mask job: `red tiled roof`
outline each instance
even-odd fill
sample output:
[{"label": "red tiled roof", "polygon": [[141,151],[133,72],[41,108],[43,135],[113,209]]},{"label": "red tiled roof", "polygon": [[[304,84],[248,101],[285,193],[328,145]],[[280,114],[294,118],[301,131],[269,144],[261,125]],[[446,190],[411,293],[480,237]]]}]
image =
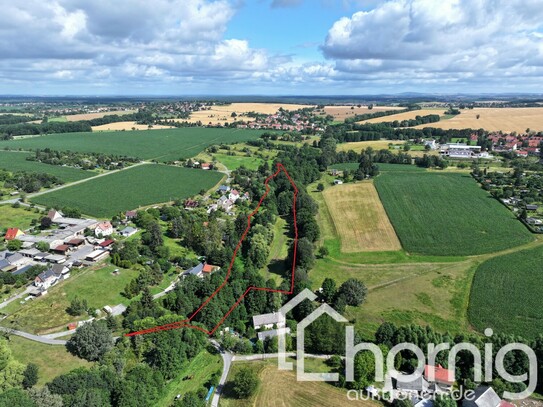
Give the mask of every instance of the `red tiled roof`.
[{"label": "red tiled roof", "polygon": [[114,243],[114,240],[108,239],[110,240],[106,240],[98,245],[101,247],[106,247]]},{"label": "red tiled roof", "polygon": [[210,273],[214,271],[217,267],[217,266],[212,265],[205,263],[203,269],[201,270],[205,273]]},{"label": "red tiled roof", "polygon": [[[451,385],[454,383],[454,372],[439,365],[436,367],[429,365],[425,365],[424,377],[429,381],[430,374],[433,370],[433,377],[435,382],[441,383],[445,383]],[[449,379],[449,372],[451,372],[450,374],[453,379],[451,382]]]},{"label": "red tiled roof", "polygon": [[6,233],[5,238],[5,240],[12,240],[16,239],[18,233],[20,232],[18,228],[9,228]]}]

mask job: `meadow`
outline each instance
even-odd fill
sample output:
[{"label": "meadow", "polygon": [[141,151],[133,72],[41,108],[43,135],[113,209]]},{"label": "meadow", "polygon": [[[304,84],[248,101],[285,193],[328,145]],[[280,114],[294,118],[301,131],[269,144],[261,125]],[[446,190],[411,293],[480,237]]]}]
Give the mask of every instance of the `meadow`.
[{"label": "meadow", "polygon": [[520,251],[493,258],[481,264],[476,270],[471,292],[468,314],[471,324],[481,332],[488,328],[492,328],[495,333],[514,334],[530,339],[536,338],[543,330],[543,303],[541,299],[541,288],[543,284],[543,270],[542,266],[543,246],[532,249]]},{"label": "meadow", "polygon": [[40,219],[40,214],[36,213],[31,209],[22,207],[16,208],[6,205],[2,205],[0,208],[0,231],[12,227],[18,228],[24,230],[30,228],[32,221]]},{"label": "meadow", "polygon": [[0,141],[0,150],[5,148],[33,150],[37,149],[50,148],[54,150],[104,153],[131,156],[149,160],[154,159],[158,161],[170,161],[184,159],[195,156],[209,146],[214,144],[242,142],[258,138],[263,133],[259,131],[233,129],[195,128],[186,128],[146,131],[130,131],[56,134],[5,141]]},{"label": "meadow", "polygon": [[462,110],[460,114],[452,117],[448,120],[438,122],[419,126],[415,128],[432,127],[446,129],[465,129],[467,128],[478,129],[482,128],[488,131],[498,131],[524,133],[527,128],[534,131],[543,131],[543,107],[541,108],[478,108]]},{"label": "meadow", "polygon": [[341,251],[345,253],[371,251],[393,251],[401,249],[401,245],[382,205],[372,182],[361,182],[334,186],[326,189],[323,194],[341,241]]},{"label": "meadow", "polygon": [[65,182],[72,182],[91,177],[95,175],[95,173],[75,168],[52,165],[39,162],[25,160],[32,153],[8,151],[0,151],[0,168],[11,172],[24,171],[38,173],[46,173],[57,177]]},{"label": "meadow", "polygon": [[67,206],[79,208],[84,214],[101,218],[109,218],[120,212],[157,203],[167,202],[177,199],[184,199],[197,194],[202,190],[208,190],[218,183],[224,176],[222,173],[156,164],[146,164],[129,168],[115,173],[90,180],[86,182],[41,195],[33,198],[32,202],[49,207],[62,207]]},{"label": "meadow", "polygon": [[414,172],[386,172],[375,178],[375,185],[388,215],[406,252],[430,255],[456,256],[473,255],[500,251],[532,241],[533,237],[521,223],[504,207],[479,187],[472,178],[464,174],[429,172],[424,173]]}]

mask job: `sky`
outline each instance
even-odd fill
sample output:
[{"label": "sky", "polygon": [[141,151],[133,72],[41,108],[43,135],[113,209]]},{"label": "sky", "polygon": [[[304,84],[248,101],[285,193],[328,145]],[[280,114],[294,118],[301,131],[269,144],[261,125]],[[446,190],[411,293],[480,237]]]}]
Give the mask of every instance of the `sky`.
[{"label": "sky", "polygon": [[0,94],[25,95],[349,95],[394,94],[409,92],[443,94],[466,93],[543,93],[543,0],[114,0],[28,0],[22,1],[0,0]]}]

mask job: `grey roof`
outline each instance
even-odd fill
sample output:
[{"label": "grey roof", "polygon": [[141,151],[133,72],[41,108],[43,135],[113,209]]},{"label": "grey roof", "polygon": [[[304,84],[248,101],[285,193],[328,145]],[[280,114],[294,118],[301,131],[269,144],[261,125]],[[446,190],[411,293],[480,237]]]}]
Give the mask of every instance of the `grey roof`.
[{"label": "grey roof", "polygon": [[29,269],[33,267],[32,265],[28,265],[12,273],[14,275],[19,275],[24,273],[29,270]]},{"label": "grey roof", "polygon": [[120,233],[123,235],[127,234],[131,234],[132,233],[137,232],[137,229],[129,226],[129,227],[124,228]]},{"label": "grey roof", "polygon": [[285,334],[290,334],[291,330],[287,326],[287,328],[274,329],[261,332],[260,331],[257,335],[259,340],[263,341],[267,338],[272,338],[284,333]]},{"label": "grey roof", "polygon": [[0,260],[1,260],[5,259],[10,252],[6,250],[2,250],[4,251],[0,251]]},{"label": "grey roof", "polygon": [[24,258],[25,257],[21,254],[19,253],[16,253],[12,254],[7,256],[9,257],[5,258],[11,263],[15,262]]},{"label": "grey roof", "polygon": [[38,275],[37,278],[38,278],[42,281],[46,281],[48,279],[56,277],[55,274],[52,269],[48,269]]},{"label": "grey roof", "polygon": [[205,264],[201,263],[196,266],[188,270],[183,274],[186,275],[190,275],[188,274],[196,275],[200,274],[202,272],[204,265]]},{"label": "grey roof", "polygon": [[33,248],[29,249],[27,249],[21,250],[19,252],[20,254],[25,255],[33,256],[41,252],[37,249]]},{"label": "grey roof", "polygon": [[495,392],[492,387],[486,386],[479,386],[474,392],[474,403],[479,407],[495,407],[499,406],[501,402],[501,398]]},{"label": "grey roof", "polygon": [[10,266],[10,262],[8,260],[4,259],[3,259],[1,260],[0,261],[0,269],[2,269],[6,267]]},{"label": "grey roof", "polygon": [[273,324],[277,324],[281,319],[281,313],[277,313],[272,313],[258,315],[254,315],[253,318],[253,325],[255,326],[259,326]]},{"label": "grey roof", "polygon": [[44,252],[40,252],[35,255],[34,254],[34,258],[44,258],[50,255],[50,253]]},{"label": "grey roof", "polygon": [[411,391],[420,391],[420,392],[428,390],[428,383],[421,375],[417,379],[410,381],[405,381],[401,379],[396,379],[396,389],[400,390]]},{"label": "grey roof", "polygon": [[55,264],[50,267],[50,268],[56,276],[57,275],[61,275],[65,268],[67,268],[68,267],[62,264]]}]

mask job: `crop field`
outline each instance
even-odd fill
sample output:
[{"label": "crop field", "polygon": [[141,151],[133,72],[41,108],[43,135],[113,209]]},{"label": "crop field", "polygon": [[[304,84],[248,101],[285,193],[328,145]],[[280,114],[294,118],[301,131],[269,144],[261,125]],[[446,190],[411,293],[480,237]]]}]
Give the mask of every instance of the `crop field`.
[{"label": "crop field", "polygon": [[333,116],[335,121],[343,121],[347,118],[349,118],[359,114],[368,114],[385,111],[400,110],[405,108],[394,106],[374,106],[373,109],[368,109],[368,107],[363,105],[359,108],[358,106],[325,106],[324,111],[325,115],[329,115]]},{"label": "crop field", "polygon": [[[447,120],[425,125],[417,126],[417,128],[426,127],[431,127],[447,129],[465,129],[467,128],[478,129],[482,128],[488,131],[498,131],[524,133],[528,127],[534,131],[543,131],[543,107],[541,108],[478,108],[462,110],[460,114]],[[479,119],[476,118],[479,114]]]},{"label": "crop field", "polygon": [[7,141],[0,141],[0,149],[7,147],[14,149],[21,149],[31,150],[49,148],[56,150],[67,151],[91,152],[132,156],[144,159],[155,159],[159,161],[169,161],[189,158],[194,156],[209,146],[213,144],[242,142],[259,138],[262,132],[249,130],[204,128],[180,128],[173,129],[150,131],[139,131],[84,133],[72,133],[48,135]]},{"label": "crop field", "polygon": [[27,156],[31,155],[30,153],[18,152],[0,151],[0,169],[4,169],[10,171],[10,172],[23,171],[39,173],[46,173],[57,177],[66,182],[72,182],[91,177],[97,174],[92,172],[74,168],[46,164],[34,161],[25,160]]},{"label": "crop field", "polygon": [[[397,120],[400,121],[405,120],[414,119],[418,116],[424,116],[428,115],[437,114],[443,116],[446,109],[427,109],[415,110],[397,114],[393,115],[380,117],[367,120],[358,123],[375,123],[392,122]],[[432,123],[421,126],[424,127],[436,127],[432,125],[437,123]]]},{"label": "crop field", "polygon": [[534,239],[524,226],[504,207],[479,187],[472,178],[465,174],[429,172],[425,173],[413,172],[388,172],[375,178],[375,185],[388,215],[406,252],[431,255],[455,256],[472,255],[495,252],[529,242]]},{"label": "crop field", "polygon": [[124,121],[122,122],[117,122],[96,126],[92,126],[93,132],[110,131],[121,131],[144,130],[150,130],[171,129],[173,126],[156,125],[152,125],[150,128],[148,125],[140,124],[130,121]]},{"label": "crop field", "polygon": [[492,328],[495,333],[515,334],[530,339],[535,339],[543,330],[543,303],[541,299],[541,288],[543,284],[543,270],[542,266],[543,246],[533,249],[520,251],[491,259],[481,264],[476,271],[472,287],[468,314],[470,322],[481,332],[488,328]]},{"label": "crop field", "polygon": [[362,183],[338,185],[328,188],[324,191],[324,198],[331,214],[336,229],[340,237],[342,252],[383,251],[393,251],[401,249],[401,245],[382,205],[376,190],[372,182],[362,182]]},{"label": "crop field", "polygon": [[38,204],[51,207],[62,207],[67,206],[79,208],[84,214],[104,218],[108,218],[120,212],[157,203],[167,202],[176,199],[183,199],[195,195],[202,190],[208,190],[219,182],[224,175],[215,171],[208,171],[154,164],[148,164],[134,167],[72,186],[35,197],[31,200]]},{"label": "crop field", "polygon": [[392,144],[395,148],[400,149],[406,141],[400,140],[376,140],[374,141],[364,141],[356,142],[338,143],[336,150],[339,151],[346,151],[353,150],[357,152],[370,147],[374,149],[374,150],[389,149],[389,145]]}]

